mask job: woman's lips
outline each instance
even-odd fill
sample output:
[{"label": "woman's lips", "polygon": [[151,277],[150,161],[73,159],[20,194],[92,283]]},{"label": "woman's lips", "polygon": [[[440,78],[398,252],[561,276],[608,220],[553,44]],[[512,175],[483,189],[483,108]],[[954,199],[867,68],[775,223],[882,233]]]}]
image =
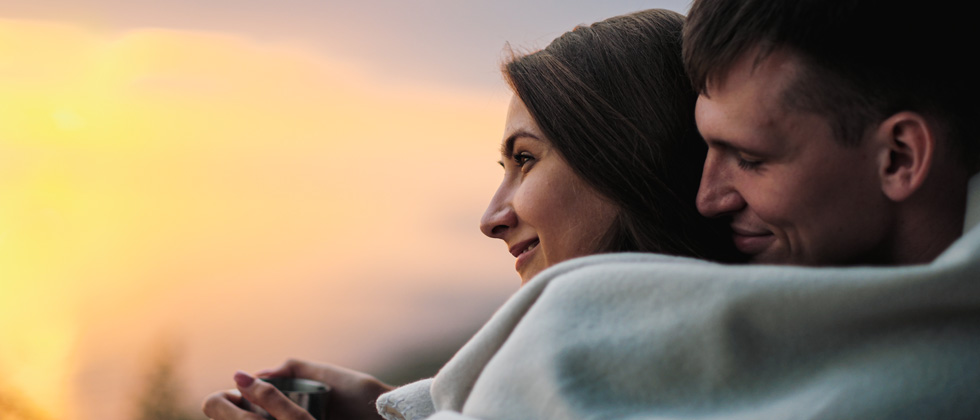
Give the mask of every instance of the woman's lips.
[{"label": "woman's lips", "polygon": [[511,250],[511,253],[517,257],[515,263],[515,270],[519,272],[529,259],[533,257],[535,254],[539,244],[539,240],[536,238],[532,240],[523,243]]}]

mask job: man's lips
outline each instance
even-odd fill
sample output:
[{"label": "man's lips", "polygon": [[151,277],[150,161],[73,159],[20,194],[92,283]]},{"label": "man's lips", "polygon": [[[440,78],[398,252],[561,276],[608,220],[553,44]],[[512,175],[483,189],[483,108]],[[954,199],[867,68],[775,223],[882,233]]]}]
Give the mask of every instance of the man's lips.
[{"label": "man's lips", "polygon": [[755,255],[760,253],[767,249],[775,240],[775,236],[767,230],[750,229],[736,226],[732,226],[734,244],[739,251],[748,255]]}]

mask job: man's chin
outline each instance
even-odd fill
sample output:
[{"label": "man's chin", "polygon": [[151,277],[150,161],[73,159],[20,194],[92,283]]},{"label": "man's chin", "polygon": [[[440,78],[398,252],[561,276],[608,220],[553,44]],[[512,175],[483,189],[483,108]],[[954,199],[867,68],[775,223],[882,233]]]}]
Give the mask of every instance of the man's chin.
[{"label": "man's chin", "polygon": [[777,250],[765,250],[765,251],[754,254],[748,256],[747,262],[751,264],[787,265],[808,265],[804,263],[795,260],[789,256]]},{"label": "man's chin", "polygon": [[750,256],[750,261],[756,262],[757,257],[761,261],[769,261],[768,255],[779,252],[773,248],[776,248],[776,238],[771,234],[763,234],[749,235],[734,233],[733,240],[735,246],[738,251],[746,255]]}]

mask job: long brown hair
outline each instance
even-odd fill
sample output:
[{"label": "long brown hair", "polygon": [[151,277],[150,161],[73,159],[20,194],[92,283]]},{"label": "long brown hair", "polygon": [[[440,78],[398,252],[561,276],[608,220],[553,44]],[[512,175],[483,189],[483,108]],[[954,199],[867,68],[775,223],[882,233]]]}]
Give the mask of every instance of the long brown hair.
[{"label": "long brown hair", "polygon": [[612,18],[587,26],[580,26],[556,39],[543,50],[513,58],[503,66],[503,73],[515,93],[524,103],[544,134],[577,174],[593,188],[620,208],[619,214],[596,252],[653,252],[727,260],[733,257],[731,242],[718,223],[701,217],[696,210],[695,201],[706,150],[693,122],[696,97],[682,66],[681,53],[682,15],[666,10],[647,10]]}]

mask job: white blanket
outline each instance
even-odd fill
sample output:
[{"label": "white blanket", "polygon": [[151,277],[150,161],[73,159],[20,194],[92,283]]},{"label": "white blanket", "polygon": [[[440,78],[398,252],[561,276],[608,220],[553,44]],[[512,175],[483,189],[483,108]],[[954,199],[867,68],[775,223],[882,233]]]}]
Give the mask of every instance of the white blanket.
[{"label": "white blanket", "polygon": [[[726,266],[688,259],[646,254],[600,255],[569,261],[545,270],[515,294],[431,381],[431,406],[421,411],[400,412],[384,402],[406,395],[403,389],[379,399],[379,409],[390,419],[413,418],[447,419],[576,419],[580,418],[691,419],[980,419],[980,228],[973,228],[931,264],[888,268],[808,268],[777,266]],[[406,387],[424,401],[430,381]]]}]

